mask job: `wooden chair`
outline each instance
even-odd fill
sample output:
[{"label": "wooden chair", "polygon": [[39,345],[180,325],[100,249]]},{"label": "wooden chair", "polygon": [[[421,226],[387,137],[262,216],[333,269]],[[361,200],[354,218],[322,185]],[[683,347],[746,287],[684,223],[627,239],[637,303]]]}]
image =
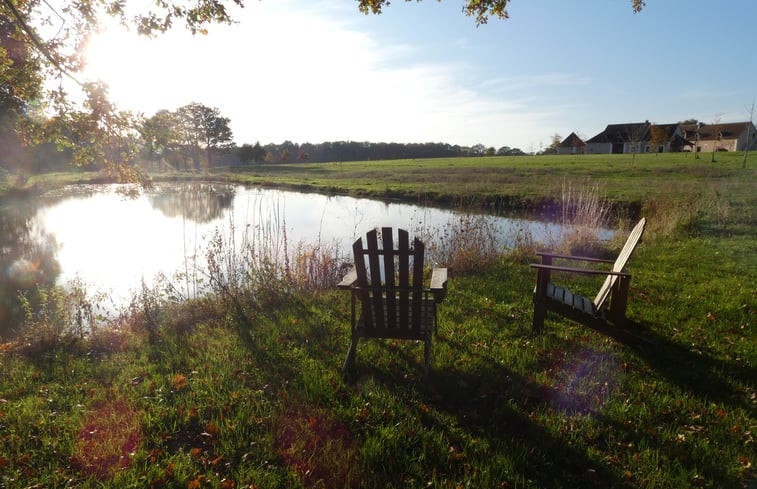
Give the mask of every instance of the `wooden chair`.
[{"label": "wooden chair", "polygon": [[[353,243],[355,265],[338,285],[338,288],[351,291],[351,344],[343,366],[343,372],[347,373],[354,361],[359,338],[387,338],[425,341],[425,375],[430,371],[430,362],[432,333],[436,327],[436,306],[446,295],[447,268],[433,268],[430,288],[424,288],[423,283],[425,245],[415,237],[411,248],[407,231],[397,229],[397,243],[394,242],[392,228],[382,228],[380,235],[381,246],[379,246],[379,232],[375,229],[367,233],[365,243],[361,237]],[[356,304],[360,301],[360,316],[356,315]]]},{"label": "wooden chair", "polygon": [[[643,217],[633,229],[620,253],[615,261],[576,256],[569,256],[537,252],[542,258],[542,263],[530,265],[538,270],[533,299],[534,303],[533,330],[542,331],[547,311],[555,312],[604,333],[622,340],[639,340],[625,329],[627,301],[631,275],[625,271],[626,264],[632,253],[641,239],[646,221]],[[607,276],[593,301],[572,292],[551,282],[551,273],[554,271],[593,275],[603,275]],[[584,268],[577,268],[553,265],[553,259],[602,263],[614,263],[610,271]]]}]

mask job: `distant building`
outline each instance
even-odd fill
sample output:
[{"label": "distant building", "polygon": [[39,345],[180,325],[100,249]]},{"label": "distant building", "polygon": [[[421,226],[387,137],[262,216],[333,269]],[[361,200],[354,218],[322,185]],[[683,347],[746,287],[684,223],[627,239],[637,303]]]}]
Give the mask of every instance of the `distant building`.
[{"label": "distant building", "polygon": [[608,124],[604,130],[586,142],[586,154],[622,154],[626,153],[671,152],[689,151],[694,147],[694,143],[687,136],[687,132],[682,125],[676,123],[672,124],[652,124],[648,121],[641,123]]},{"label": "distant building", "polygon": [[692,146],[697,152],[726,151],[742,151],[746,149],[757,150],[757,130],[752,122],[738,122],[736,123],[710,124],[689,124],[681,126],[683,131],[683,137],[692,142]]},{"label": "distant building", "polygon": [[575,132],[571,132],[571,134],[562,141],[556,149],[556,154],[583,154],[585,150],[586,145],[581,138],[576,135]]},{"label": "distant building", "polygon": [[[693,148],[693,143],[685,138],[685,131],[679,123],[672,124],[654,124],[650,127],[648,145],[647,143],[646,152],[653,152],[657,153],[689,151]],[[658,141],[654,141],[658,131],[660,132]]]},{"label": "distant building", "polygon": [[586,141],[586,154],[612,154],[635,153],[646,152],[647,143],[649,140],[649,136],[651,124],[647,121],[640,123],[611,124],[606,126],[605,130],[590,139]]}]

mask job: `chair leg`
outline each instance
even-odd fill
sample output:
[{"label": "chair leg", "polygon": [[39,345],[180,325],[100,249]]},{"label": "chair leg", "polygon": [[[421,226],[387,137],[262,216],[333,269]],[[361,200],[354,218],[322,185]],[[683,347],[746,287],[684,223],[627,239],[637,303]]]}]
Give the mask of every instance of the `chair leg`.
[{"label": "chair leg", "polygon": [[544,327],[544,323],[546,315],[546,305],[544,301],[536,300],[534,302],[534,308],[532,328],[534,332],[538,333],[542,331]]},{"label": "chair leg", "polygon": [[424,353],[425,373],[425,377],[428,377],[430,372],[431,349],[431,339],[427,339],[425,342]]},{"label": "chair leg", "polygon": [[342,371],[345,376],[349,371],[351,367],[354,362],[356,354],[356,349],[359,338],[354,336],[351,341],[351,344],[344,362]]}]

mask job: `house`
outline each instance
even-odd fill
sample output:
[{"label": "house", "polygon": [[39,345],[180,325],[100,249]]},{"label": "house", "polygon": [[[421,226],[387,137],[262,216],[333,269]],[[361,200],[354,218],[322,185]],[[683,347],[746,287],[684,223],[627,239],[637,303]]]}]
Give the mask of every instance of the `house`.
[{"label": "house", "polygon": [[604,131],[590,139],[586,143],[586,154],[609,154],[660,152],[678,152],[692,149],[694,144],[686,138],[686,132],[681,124],[652,124],[647,121],[643,123],[612,124],[607,126]]},{"label": "house", "polygon": [[583,154],[585,150],[585,144],[581,138],[574,133],[576,132],[571,132],[571,134],[562,141],[561,141],[556,149],[556,154]]},{"label": "house", "polygon": [[586,154],[611,154],[634,153],[645,152],[649,138],[650,129],[651,125],[648,120],[642,123],[611,124],[606,126],[605,130],[590,139],[586,141]]},{"label": "house", "polygon": [[738,122],[736,123],[708,124],[688,124],[682,126],[684,138],[691,141],[697,152],[724,151],[742,151],[746,149],[757,150],[757,130],[752,122]]},{"label": "house", "polygon": [[648,143],[645,152],[654,152],[659,153],[689,151],[694,147],[693,143],[685,138],[685,132],[681,124],[676,123],[674,124],[654,124],[650,127]]}]

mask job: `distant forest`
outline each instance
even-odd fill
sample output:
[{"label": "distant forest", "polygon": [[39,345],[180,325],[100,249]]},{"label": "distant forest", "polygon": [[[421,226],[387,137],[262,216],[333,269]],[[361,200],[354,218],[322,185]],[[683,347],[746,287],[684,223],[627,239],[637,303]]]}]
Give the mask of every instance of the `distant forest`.
[{"label": "distant forest", "polygon": [[[498,149],[476,145],[471,147],[438,143],[378,143],[343,141],[299,144],[286,141],[280,144],[253,145],[247,144],[211,149],[210,167],[241,167],[257,165],[317,162],[362,161],[451,157],[506,156],[521,156],[526,154],[518,148],[502,147]],[[0,147],[0,172],[35,174],[52,171],[64,171],[70,169],[73,161],[70,150],[59,150],[53,143],[45,143],[24,148],[17,144]],[[159,153],[145,151],[133,161],[149,171],[184,170],[208,166],[207,158],[193,148],[182,145],[176,145],[169,149],[165,148]],[[83,170],[97,171],[103,167],[99,164],[84,165]],[[198,155],[203,160],[197,162]]]},{"label": "distant forest", "polygon": [[498,149],[481,145],[467,146],[452,145],[443,143],[381,143],[346,141],[328,142],[317,144],[299,144],[286,141],[280,144],[254,145],[245,144],[240,147],[235,147],[224,155],[220,154],[213,159],[225,166],[243,165],[261,163],[360,161],[403,159],[482,156],[520,156],[526,154],[521,149],[505,146]]}]

